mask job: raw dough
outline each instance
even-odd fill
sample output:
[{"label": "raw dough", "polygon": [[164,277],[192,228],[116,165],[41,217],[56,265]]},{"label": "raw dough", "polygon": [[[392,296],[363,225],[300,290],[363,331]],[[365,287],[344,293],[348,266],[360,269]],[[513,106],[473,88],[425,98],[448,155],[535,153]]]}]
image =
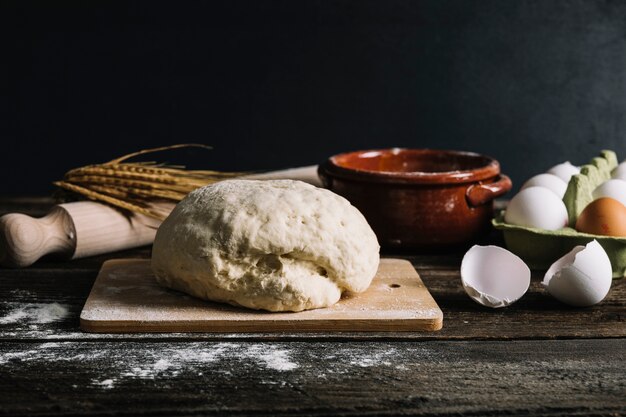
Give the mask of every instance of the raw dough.
[{"label": "raw dough", "polygon": [[299,181],[285,180],[263,181],[241,180],[228,180],[195,190],[180,202],[158,230],[153,247],[152,267],[160,284],[205,299],[272,311],[298,311],[329,306],[337,302],[344,290],[357,293],[366,290],[377,271],[379,260],[379,246],[376,236],[361,213],[345,199],[331,192]]}]

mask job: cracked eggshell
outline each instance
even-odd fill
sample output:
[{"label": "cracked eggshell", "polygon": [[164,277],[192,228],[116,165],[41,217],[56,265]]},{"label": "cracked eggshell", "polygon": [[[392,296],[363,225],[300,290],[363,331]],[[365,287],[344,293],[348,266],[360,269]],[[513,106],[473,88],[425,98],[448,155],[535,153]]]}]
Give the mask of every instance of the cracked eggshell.
[{"label": "cracked eggshell", "polygon": [[556,175],[562,180],[567,183],[568,183],[571,177],[572,176],[580,173],[580,168],[571,164],[568,160],[551,168],[546,172],[549,174]]},{"label": "cracked eggshell", "polygon": [[552,264],[546,273],[542,283],[547,289],[550,294],[562,302],[574,306],[581,307],[592,306],[603,300],[608,293],[612,280],[612,271],[610,259],[598,241],[594,240],[585,246],[577,246],[570,252]]},{"label": "cracked eggshell", "polygon": [[567,187],[567,183],[557,176],[549,173],[542,174],[536,175],[525,182],[521,188],[522,190],[530,187],[537,186],[546,188],[555,193],[558,197],[562,199],[566,191]]},{"label": "cracked eggshell", "polygon": [[534,186],[522,190],[512,198],[507,207],[504,218],[505,222],[511,224],[548,230],[556,230],[565,227],[568,223],[568,214],[564,203],[555,193],[543,187],[538,187]]},{"label": "cracked eggshell", "polygon": [[480,304],[489,307],[496,308],[508,306],[523,296],[527,291],[530,285],[531,273],[527,265],[517,256],[505,249],[497,246],[483,246],[475,245],[464,255],[461,265],[461,280],[466,293],[475,301]]}]

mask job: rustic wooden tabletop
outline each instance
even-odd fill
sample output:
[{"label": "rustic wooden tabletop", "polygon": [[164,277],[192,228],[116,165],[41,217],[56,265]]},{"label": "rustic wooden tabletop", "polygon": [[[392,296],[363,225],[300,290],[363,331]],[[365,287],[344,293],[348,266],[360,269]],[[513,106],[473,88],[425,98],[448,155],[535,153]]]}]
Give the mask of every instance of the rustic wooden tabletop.
[{"label": "rustic wooden tabletop", "polygon": [[[439,255],[400,255],[411,261],[443,311],[445,324],[441,331],[425,333],[205,334],[89,334],[79,331],[79,315],[102,262],[110,258],[150,257],[149,247],[69,262],[41,261],[26,269],[0,269],[0,414],[5,415],[289,415],[586,415],[626,415],[626,280],[615,280],[607,298],[596,307],[580,309],[567,307],[547,295],[540,285],[540,274],[535,274],[528,294],[510,308],[491,310],[477,305],[466,296],[460,284],[459,269],[462,253]],[[37,215],[45,214],[52,202],[46,198],[0,199],[0,214],[17,211]]]}]

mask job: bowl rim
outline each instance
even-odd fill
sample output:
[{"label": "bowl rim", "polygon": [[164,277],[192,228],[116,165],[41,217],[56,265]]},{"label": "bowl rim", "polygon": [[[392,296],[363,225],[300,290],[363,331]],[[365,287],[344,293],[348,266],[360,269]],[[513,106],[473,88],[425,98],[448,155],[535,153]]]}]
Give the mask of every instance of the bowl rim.
[{"label": "bowl rim", "polygon": [[[423,148],[395,148],[388,148],[361,150],[346,152],[331,156],[318,167],[320,175],[334,176],[345,179],[369,182],[399,183],[410,184],[452,184],[476,182],[494,178],[500,174],[500,164],[495,158],[474,152],[455,150]],[[488,160],[486,164],[477,168],[465,170],[430,172],[414,171],[410,172],[392,171],[378,171],[353,168],[349,168],[338,163],[338,159],[370,153],[380,153],[382,152],[390,153],[396,155],[406,152],[424,154],[445,154],[480,158]]]}]

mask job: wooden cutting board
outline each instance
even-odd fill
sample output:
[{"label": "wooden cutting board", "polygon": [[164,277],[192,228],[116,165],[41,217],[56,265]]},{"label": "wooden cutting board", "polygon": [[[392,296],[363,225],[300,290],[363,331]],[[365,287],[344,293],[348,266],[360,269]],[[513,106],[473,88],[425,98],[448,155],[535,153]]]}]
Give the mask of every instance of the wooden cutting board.
[{"label": "wooden cutting board", "polygon": [[382,259],[377,274],[367,292],[343,298],[332,307],[293,313],[274,313],[258,311],[205,301],[159,286],[150,268],[150,261],[145,259],[121,259],[104,262],[80,316],[80,327],[87,332],[108,333],[155,332],[267,332],[284,331],[295,332],[318,331],[430,331],[442,329],[443,314],[409,261],[395,259]]}]

